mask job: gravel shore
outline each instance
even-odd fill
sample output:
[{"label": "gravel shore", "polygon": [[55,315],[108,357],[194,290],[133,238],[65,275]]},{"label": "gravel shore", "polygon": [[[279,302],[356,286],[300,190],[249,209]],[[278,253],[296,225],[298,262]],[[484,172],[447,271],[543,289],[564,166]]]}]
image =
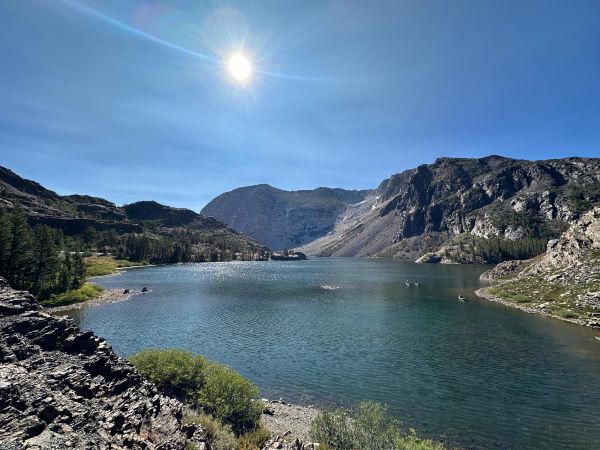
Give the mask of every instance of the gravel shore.
[{"label": "gravel shore", "polygon": [[142,290],[136,289],[130,289],[128,293],[125,293],[125,289],[107,289],[98,297],[89,301],[62,306],[45,308],[48,312],[56,312],[79,309],[90,307],[98,306],[103,304],[116,303],[128,300],[130,297],[143,294]]},{"label": "gravel shore", "polygon": [[269,413],[263,414],[262,419],[267,429],[269,429],[273,435],[288,435],[299,440],[304,441],[308,440],[308,435],[311,421],[319,412],[318,408],[307,406],[292,405],[282,401],[271,401],[263,399],[266,409]]}]

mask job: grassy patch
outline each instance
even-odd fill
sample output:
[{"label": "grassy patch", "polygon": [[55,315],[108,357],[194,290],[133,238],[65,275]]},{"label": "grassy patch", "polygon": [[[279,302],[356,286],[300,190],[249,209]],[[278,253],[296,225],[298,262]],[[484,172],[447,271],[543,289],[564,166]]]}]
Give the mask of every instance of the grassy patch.
[{"label": "grassy patch", "polygon": [[52,295],[48,300],[41,302],[42,305],[48,307],[62,306],[91,300],[100,296],[105,289],[100,286],[89,284],[85,284],[80,288],[56,295]]},{"label": "grassy patch", "polygon": [[588,292],[596,292],[600,290],[600,279],[586,282],[579,282],[575,280],[562,283],[557,281],[548,281],[547,277],[561,273],[558,271],[545,273],[545,278],[534,275],[526,276],[505,281],[488,288],[488,292],[496,297],[530,307],[539,307],[541,311],[565,318],[585,318],[592,309],[586,308],[577,308],[576,303],[579,296]]},{"label": "grassy patch", "polygon": [[111,256],[93,256],[85,258],[86,270],[86,276],[101,276],[116,273],[117,269],[149,264],[145,261],[141,262],[133,262],[126,259],[117,259]]}]

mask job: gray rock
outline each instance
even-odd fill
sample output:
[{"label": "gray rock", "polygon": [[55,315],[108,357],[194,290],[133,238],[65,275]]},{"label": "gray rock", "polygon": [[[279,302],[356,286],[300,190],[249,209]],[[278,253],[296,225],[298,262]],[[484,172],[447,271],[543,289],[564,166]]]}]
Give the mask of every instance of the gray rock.
[{"label": "gray rock", "polygon": [[32,449],[99,449],[120,448],[143,449],[183,449],[187,438],[182,426],[182,405],[175,400],[160,395],[154,386],[142,378],[129,363],[115,355],[105,342],[90,332],[81,332],[70,318],[53,316],[42,311],[33,297],[26,293],[13,290],[0,278],[0,446],[3,450]]}]

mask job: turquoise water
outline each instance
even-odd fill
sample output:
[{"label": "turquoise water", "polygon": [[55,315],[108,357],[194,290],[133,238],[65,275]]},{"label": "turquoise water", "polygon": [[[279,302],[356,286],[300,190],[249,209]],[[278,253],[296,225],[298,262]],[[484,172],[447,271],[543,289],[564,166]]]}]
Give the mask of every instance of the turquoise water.
[{"label": "turquoise water", "polygon": [[[105,337],[119,354],[127,355],[147,347],[182,347],[229,365],[258,383],[264,396],[311,404],[347,404],[366,399],[387,403],[395,414],[422,433],[467,448],[600,448],[600,346],[592,331],[574,325],[527,314],[474,298],[473,290],[479,286],[478,275],[486,268],[474,266],[421,265],[405,262],[368,259],[317,259],[301,262],[244,262],[181,265],[132,269],[119,276],[100,278],[98,282],[107,287],[150,288],[153,292],[126,301],[72,312],[82,327]],[[405,286],[405,279],[421,281],[421,286]],[[463,304],[456,299],[461,293],[471,300]]]}]

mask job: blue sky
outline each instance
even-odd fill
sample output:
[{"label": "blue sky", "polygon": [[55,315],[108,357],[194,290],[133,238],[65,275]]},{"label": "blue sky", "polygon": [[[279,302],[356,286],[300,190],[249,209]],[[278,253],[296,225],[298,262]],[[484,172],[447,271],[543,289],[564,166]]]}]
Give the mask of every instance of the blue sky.
[{"label": "blue sky", "polygon": [[[63,194],[82,193],[101,196],[119,204],[148,199],[198,210],[219,193],[244,185],[267,183],[285,189],[307,189],[323,186],[363,189],[375,187],[392,174],[442,156],[478,157],[493,154],[532,159],[572,156],[600,156],[600,7],[597,1],[424,0],[404,1],[298,1],[276,0],[231,2],[199,1],[18,0],[0,2],[0,163]],[[256,70],[244,85],[235,82],[225,69],[228,56],[242,48]]]}]

